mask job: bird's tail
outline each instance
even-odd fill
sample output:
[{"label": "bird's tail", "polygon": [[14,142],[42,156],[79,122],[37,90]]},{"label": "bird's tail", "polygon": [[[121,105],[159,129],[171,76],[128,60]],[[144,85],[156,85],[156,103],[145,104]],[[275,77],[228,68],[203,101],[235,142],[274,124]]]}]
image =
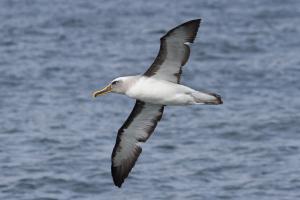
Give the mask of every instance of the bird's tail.
[{"label": "bird's tail", "polygon": [[194,99],[196,104],[210,104],[215,105],[222,104],[223,102],[221,96],[217,94],[208,92],[203,92],[197,91],[193,93],[192,94],[192,95]]}]

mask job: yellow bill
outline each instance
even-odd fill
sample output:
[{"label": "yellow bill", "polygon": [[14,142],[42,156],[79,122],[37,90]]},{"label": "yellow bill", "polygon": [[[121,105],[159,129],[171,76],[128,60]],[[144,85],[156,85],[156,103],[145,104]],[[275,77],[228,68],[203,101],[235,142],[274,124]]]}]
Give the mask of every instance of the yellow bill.
[{"label": "yellow bill", "polygon": [[112,88],[111,85],[109,85],[104,88],[100,90],[94,92],[93,95],[94,98],[98,96],[100,96],[108,93],[111,92]]}]

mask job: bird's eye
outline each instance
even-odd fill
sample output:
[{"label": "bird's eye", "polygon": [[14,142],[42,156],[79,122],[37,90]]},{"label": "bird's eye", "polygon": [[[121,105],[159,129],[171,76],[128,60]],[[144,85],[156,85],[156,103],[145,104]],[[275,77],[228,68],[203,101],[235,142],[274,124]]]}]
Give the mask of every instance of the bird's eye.
[{"label": "bird's eye", "polygon": [[114,81],[110,84],[114,85],[118,83],[118,81]]}]

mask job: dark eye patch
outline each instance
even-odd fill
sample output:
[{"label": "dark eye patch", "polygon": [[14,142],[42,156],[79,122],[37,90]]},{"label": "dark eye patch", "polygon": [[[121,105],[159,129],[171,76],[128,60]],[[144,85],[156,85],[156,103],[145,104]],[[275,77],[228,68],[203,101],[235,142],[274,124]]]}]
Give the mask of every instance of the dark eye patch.
[{"label": "dark eye patch", "polygon": [[118,83],[118,81],[114,81],[110,84],[114,85]]}]

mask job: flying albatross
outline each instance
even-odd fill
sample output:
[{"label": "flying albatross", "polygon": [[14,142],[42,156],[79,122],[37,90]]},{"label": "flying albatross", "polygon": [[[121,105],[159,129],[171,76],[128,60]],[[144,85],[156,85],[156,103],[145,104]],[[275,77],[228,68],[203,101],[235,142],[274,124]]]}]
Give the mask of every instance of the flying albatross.
[{"label": "flying albatross", "polygon": [[140,146],[141,142],[146,142],[154,130],[161,118],[164,110],[164,106],[169,105],[182,105],[205,104],[222,104],[222,100],[220,96],[214,93],[205,92],[201,91],[197,91],[186,86],[179,84],[182,68],[188,60],[190,53],[189,45],[193,42],[197,34],[201,19],[197,19],[189,21],[178,26],[167,32],[160,40],[160,50],[155,60],[148,70],[142,75],[120,77],[113,80],[109,85],[102,89],[94,92],[93,95],[95,97],[112,92],[126,95],[136,100],[135,106],[126,121],[118,131],[116,142],[111,155],[111,171],[114,183],[116,186],[120,187],[134,166],[142,150]]}]

